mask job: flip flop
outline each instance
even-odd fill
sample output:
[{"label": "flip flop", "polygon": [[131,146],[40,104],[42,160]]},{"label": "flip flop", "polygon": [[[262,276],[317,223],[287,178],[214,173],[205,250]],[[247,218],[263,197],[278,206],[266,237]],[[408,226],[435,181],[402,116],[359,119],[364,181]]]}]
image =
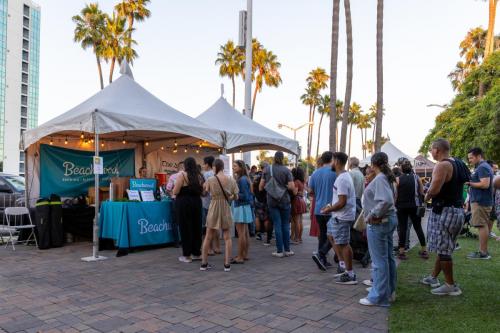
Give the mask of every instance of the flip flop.
[{"label": "flip flop", "polygon": [[244,261],[238,261],[233,258],[230,260],[230,264],[244,264]]}]

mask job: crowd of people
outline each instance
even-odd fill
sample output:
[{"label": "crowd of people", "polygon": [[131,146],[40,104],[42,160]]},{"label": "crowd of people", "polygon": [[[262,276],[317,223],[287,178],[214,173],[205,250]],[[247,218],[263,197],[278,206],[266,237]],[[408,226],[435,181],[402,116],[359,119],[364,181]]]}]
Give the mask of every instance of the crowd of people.
[{"label": "crowd of people", "polygon": [[[311,223],[309,235],[317,237],[318,247],[311,257],[321,271],[325,271],[334,266],[329,259],[331,251],[338,264],[334,269],[335,284],[356,285],[358,281],[353,265],[353,233],[359,233],[365,240],[371,262],[371,279],[362,281],[367,286],[368,296],[359,300],[362,305],[388,306],[395,300],[396,280],[396,257],[400,260],[408,260],[410,225],[414,228],[420,244],[418,256],[424,260],[429,258],[429,252],[437,253],[434,270],[420,281],[432,287],[431,293],[437,295],[460,295],[462,291],[454,279],[452,255],[457,247],[457,238],[466,220],[467,210],[471,211],[471,224],[479,230],[479,250],[466,256],[471,259],[489,259],[488,238],[492,236],[492,221],[500,212],[500,177],[494,178],[495,165],[484,160],[483,152],[478,148],[470,149],[468,160],[476,168],[472,174],[464,162],[451,156],[450,143],[442,138],[433,142],[430,153],[437,162],[429,184],[424,185],[407,158],[399,159],[395,169],[391,166],[386,153],[380,152],[371,155],[371,165],[361,169],[359,160],[342,152],[324,152],[318,160],[316,169],[309,178],[299,166],[291,170],[284,163],[283,152],[276,152],[273,163],[250,168],[240,159],[233,163],[233,175],[226,174],[223,160],[206,157],[202,168],[197,166],[194,158],[187,158],[178,173],[171,177],[169,186],[175,199],[175,219],[178,223],[182,242],[181,262],[201,261],[200,270],[204,271],[212,268],[208,261],[210,256],[222,253],[219,240],[221,231],[224,239],[224,271],[230,271],[232,265],[245,263],[249,258],[249,240],[252,235],[268,247],[275,238],[276,249],[271,255],[280,258],[294,256],[291,246],[302,244],[303,230],[303,216],[307,211],[306,196],[310,201]],[[431,208],[428,215],[426,236],[421,225],[428,202]],[[233,224],[237,239],[237,253],[232,257],[232,240]],[[398,245],[393,245],[393,234],[397,229]],[[439,283],[438,277],[442,271],[444,275],[444,284]]]}]

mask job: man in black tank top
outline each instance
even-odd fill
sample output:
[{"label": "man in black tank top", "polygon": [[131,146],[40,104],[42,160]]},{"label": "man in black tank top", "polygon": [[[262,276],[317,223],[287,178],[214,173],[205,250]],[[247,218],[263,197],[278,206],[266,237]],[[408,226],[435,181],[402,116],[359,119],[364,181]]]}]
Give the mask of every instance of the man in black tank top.
[{"label": "man in black tank top", "polygon": [[[434,159],[438,161],[433,171],[431,184],[424,201],[432,199],[433,208],[428,220],[427,228],[428,246],[429,250],[438,254],[432,273],[421,281],[424,284],[429,285],[434,288],[431,293],[437,295],[446,295],[457,296],[463,293],[453,279],[453,264],[451,256],[455,248],[456,240],[464,222],[464,213],[462,205],[462,193],[463,183],[460,183],[458,172],[455,160],[450,157],[450,143],[442,138],[434,141],[431,147],[431,153]],[[445,283],[441,287],[437,276],[443,271]]]}]

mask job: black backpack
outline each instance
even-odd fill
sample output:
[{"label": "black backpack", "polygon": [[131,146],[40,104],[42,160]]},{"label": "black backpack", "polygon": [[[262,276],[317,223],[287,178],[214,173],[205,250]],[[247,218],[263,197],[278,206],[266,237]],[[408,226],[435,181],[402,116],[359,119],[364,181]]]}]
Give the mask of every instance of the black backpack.
[{"label": "black backpack", "polygon": [[455,164],[457,173],[458,183],[463,184],[470,181],[471,179],[471,174],[470,170],[466,164],[460,159],[456,157],[453,157]]}]

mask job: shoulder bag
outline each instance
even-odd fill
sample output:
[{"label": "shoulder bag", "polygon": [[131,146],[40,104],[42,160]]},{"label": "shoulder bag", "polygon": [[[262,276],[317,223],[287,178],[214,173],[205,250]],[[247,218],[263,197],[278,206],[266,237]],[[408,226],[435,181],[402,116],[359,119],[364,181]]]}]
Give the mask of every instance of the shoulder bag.
[{"label": "shoulder bag", "polygon": [[216,178],[219,185],[222,191],[227,203],[230,205],[230,201],[226,193],[226,191],[223,187],[222,184],[216,174],[215,177]]},{"label": "shoulder bag", "polygon": [[270,179],[268,183],[264,187],[268,194],[275,200],[279,202],[281,201],[284,196],[286,192],[286,188],[280,185],[273,175],[273,165],[271,165],[269,169],[270,169]]},{"label": "shoulder bag", "polygon": [[416,215],[422,218],[426,215],[425,214],[426,210],[424,205],[425,205],[424,201],[419,192],[420,184],[418,181],[418,176],[414,174],[415,188],[415,198],[418,200],[419,204],[418,203],[417,208]]}]

